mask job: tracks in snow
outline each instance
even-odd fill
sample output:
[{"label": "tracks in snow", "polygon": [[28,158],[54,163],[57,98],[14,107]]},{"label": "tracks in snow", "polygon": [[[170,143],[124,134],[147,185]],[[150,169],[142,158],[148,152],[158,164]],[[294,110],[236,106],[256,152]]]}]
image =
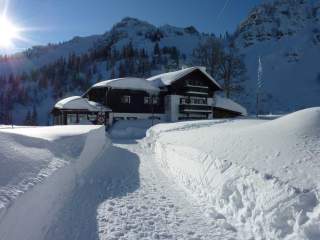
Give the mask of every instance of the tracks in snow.
[{"label": "tracks in snow", "polygon": [[79,240],[96,239],[104,240],[113,239],[235,239],[235,233],[218,226],[204,214],[199,206],[190,199],[183,190],[161,172],[148,149],[131,139],[130,141],[120,141],[107,150],[88,170],[83,176],[79,177],[73,193],[65,197],[65,203],[63,209],[58,213],[55,221],[48,232],[46,239],[65,240],[75,239]]},{"label": "tracks in snow", "polygon": [[[139,187],[136,191],[129,193],[124,196],[108,199],[103,202],[98,209],[98,226],[100,239],[213,239],[230,238],[234,237],[234,233],[220,228],[204,216],[197,205],[189,202],[185,193],[162,173],[158,168],[157,163],[154,162],[148,149],[143,148],[141,144],[116,144],[115,146],[128,150],[138,156],[140,161],[139,170]],[[131,183],[130,177],[122,180],[119,186],[109,185],[109,189],[116,188],[113,190],[123,188],[124,193]]]}]

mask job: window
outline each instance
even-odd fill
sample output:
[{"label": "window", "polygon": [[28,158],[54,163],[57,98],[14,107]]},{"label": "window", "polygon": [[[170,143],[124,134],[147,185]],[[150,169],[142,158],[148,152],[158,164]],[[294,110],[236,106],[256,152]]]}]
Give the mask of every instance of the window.
[{"label": "window", "polygon": [[155,96],[153,96],[152,98],[152,102],[155,106],[156,105],[159,103],[159,97]]},{"label": "window", "polygon": [[159,104],[159,97],[155,96],[151,96],[153,97],[144,97],[144,104],[151,104],[155,105]]},{"label": "window", "polygon": [[88,122],[87,118],[87,114],[80,114],[78,115],[79,121],[79,123],[87,123]]},{"label": "window", "polygon": [[77,115],[75,114],[68,113],[67,118],[67,124],[76,124],[77,122]]},{"label": "window", "polygon": [[207,99],[205,98],[199,98],[193,97],[195,98],[191,98],[191,102],[194,104],[198,104],[202,105],[207,104]]},{"label": "window", "polygon": [[124,95],[123,97],[122,95],[121,101],[122,103],[129,104],[131,103],[131,99],[130,96],[126,95]]},{"label": "window", "polygon": [[144,97],[144,104],[150,104],[151,100],[150,102],[150,97]]}]

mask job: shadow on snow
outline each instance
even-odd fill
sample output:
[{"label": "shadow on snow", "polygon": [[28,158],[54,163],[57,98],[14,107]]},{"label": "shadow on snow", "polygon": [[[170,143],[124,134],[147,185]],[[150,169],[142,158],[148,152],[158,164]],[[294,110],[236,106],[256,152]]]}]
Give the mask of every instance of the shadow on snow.
[{"label": "shadow on snow", "polygon": [[73,192],[70,193],[70,196],[61,196],[67,199],[62,209],[57,215],[46,236],[46,240],[66,240],[75,239],[79,240],[98,239],[97,212],[98,206],[107,199],[117,198],[125,195],[138,189],[140,184],[138,170],[140,161],[137,155],[125,149],[115,146],[111,146],[87,169],[81,177],[79,176]]}]

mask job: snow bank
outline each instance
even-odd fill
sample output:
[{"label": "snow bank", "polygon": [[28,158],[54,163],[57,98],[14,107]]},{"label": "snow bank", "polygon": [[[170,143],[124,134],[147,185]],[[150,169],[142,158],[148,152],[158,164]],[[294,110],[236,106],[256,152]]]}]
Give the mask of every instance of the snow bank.
[{"label": "snow bank", "polygon": [[78,177],[92,162],[101,152],[109,141],[106,139],[104,127],[98,126],[56,126],[54,127],[25,128],[0,130],[0,239],[28,239],[32,240],[43,239],[47,229],[54,217],[54,213],[56,213],[62,205],[67,196],[78,181]]},{"label": "snow bank", "polygon": [[152,146],[156,157],[167,175],[173,178],[190,192],[192,196],[203,204],[205,213],[226,228],[234,230],[240,239],[320,239],[320,210],[319,197],[320,167],[319,163],[320,155],[320,108],[311,108],[291,114],[275,120],[254,120],[246,119],[200,122],[198,127],[196,123],[160,124],[148,130],[146,142]]}]

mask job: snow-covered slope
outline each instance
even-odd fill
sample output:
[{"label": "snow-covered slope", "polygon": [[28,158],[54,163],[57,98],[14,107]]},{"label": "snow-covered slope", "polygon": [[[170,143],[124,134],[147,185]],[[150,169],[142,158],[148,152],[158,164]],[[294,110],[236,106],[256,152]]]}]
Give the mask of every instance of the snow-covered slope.
[{"label": "snow-covered slope", "polygon": [[95,47],[102,37],[99,35],[93,35],[95,36],[83,37],[75,37],[71,40],[63,43],[57,44],[50,44],[46,46],[35,46],[21,53],[13,54],[15,55],[9,56],[11,60],[2,59],[0,62],[0,70],[1,74],[17,73],[28,72],[34,70],[58,60],[60,58],[67,58],[70,54],[74,54],[78,55],[86,53],[90,50]]},{"label": "snow-covered slope", "polygon": [[[13,108],[13,121],[18,124],[29,124],[28,116],[36,112],[36,122],[42,125],[50,123],[50,111],[55,102],[66,97],[83,93],[87,88],[98,81],[120,77],[148,77],[161,73],[180,69],[183,65],[190,66],[204,61],[191,53],[208,39],[218,40],[212,35],[198,32],[193,26],[180,28],[169,25],[161,26],[155,26],[147,22],[128,17],[117,23],[106,33],[99,35],[87,37],[77,37],[64,43],[34,48],[12,56],[0,58],[0,83],[3,87],[0,91],[0,123],[10,123],[10,119],[6,119],[1,113],[8,116]],[[240,79],[233,79],[236,85],[241,81],[240,86],[234,86],[238,91],[233,97],[247,108],[249,113],[255,112],[258,58],[262,57],[263,73],[263,86],[261,92],[261,112],[266,113],[274,113],[289,112],[308,107],[320,106],[320,72],[318,68],[318,62],[320,58],[320,30],[319,26],[320,10],[320,0],[269,0],[264,2],[251,11],[248,17],[239,26],[236,32],[225,39],[219,39],[225,47],[228,40],[234,39],[236,45],[243,57],[247,71],[244,81]],[[9,73],[20,73],[10,77]]]},{"label": "snow-covered slope", "polygon": [[320,155],[320,108],[311,108],[273,120],[240,119],[236,120],[220,120],[166,124],[159,124],[149,130],[147,142],[153,146],[156,157],[166,173],[187,189],[195,198],[203,204],[205,213],[223,226],[236,232],[239,239],[315,239],[320,239],[320,201],[319,197],[320,167],[319,163]]},{"label": "snow-covered slope", "polygon": [[262,109],[264,113],[273,112],[285,112],[320,105],[320,73],[318,63],[320,59],[320,30],[319,26],[320,6],[320,1],[316,0],[309,1],[301,0],[277,0],[273,1],[267,1],[263,4],[252,10],[247,19],[241,23],[236,33],[236,43],[242,53],[245,57],[245,61],[248,72],[248,78],[243,84],[246,93],[241,92],[239,97],[252,113],[255,107],[255,98],[257,77],[258,61],[259,55],[262,59],[263,71],[263,84],[262,91],[263,97]]},{"label": "snow-covered slope", "polygon": [[76,37],[69,41],[58,44],[51,44],[47,46],[36,46],[21,53],[18,53],[12,56],[8,56],[10,60],[2,59],[0,62],[0,74],[14,72],[12,73],[34,70],[40,67],[54,62],[60,58],[68,58],[70,54],[81,55],[98,49],[113,46],[111,47],[119,51],[130,42],[134,48],[144,49],[149,53],[153,53],[155,42],[159,42],[159,47],[177,47],[180,52],[190,57],[194,49],[202,39],[206,39],[208,35],[200,33],[193,27],[180,28],[168,25],[157,27],[147,22],[128,17],[115,24],[111,30],[101,35],[97,35],[86,37]]},{"label": "snow-covered slope", "polygon": [[159,42],[159,47],[168,47],[173,46],[177,47],[180,52],[190,57],[194,49],[201,40],[205,39],[209,36],[199,32],[192,26],[184,28],[174,27],[176,26],[166,25],[157,27],[147,22],[138,19],[127,17],[120,22],[114,25],[110,32],[108,32],[103,36],[107,39],[105,41],[113,44],[118,49],[126,45],[131,42],[133,46],[139,49],[146,49],[146,51],[150,53],[153,52],[154,48],[156,42]]},{"label": "snow-covered slope", "polygon": [[[176,69],[182,64],[191,64],[193,50],[198,47],[199,43],[210,37],[206,34],[200,33],[193,27],[180,28],[168,25],[157,27],[144,21],[128,17],[113,26],[111,30],[101,35],[86,37],[77,37],[64,43],[35,47],[22,53],[11,56],[0,58],[0,84],[4,87],[0,88],[0,112],[7,116],[13,108],[13,118],[16,124],[27,124],[27,115],[33,112],[37,113],[37,123],[43,125],[50,122],[50,111],[56,101],[62,98],[83,93],[89,86],[99,81],[112,78],[129,76],[136,77],[149,77],[154,73],[158,73],[170,69]],[[4,119],[0,113],[0,122],[11,122]]]},{"label": "snow-covered slope", "polygon": [[76,176],[80,174],[91,165],[91,164],[109,142],[106,138],[104,127],[98,126],[86,126],[40,127],[6,128],[2,126],[0,133],[0,235],[0,239],[44,239],[45,230],[53,220],[55,212],[58,211],[66,196],[76,184]]}]

